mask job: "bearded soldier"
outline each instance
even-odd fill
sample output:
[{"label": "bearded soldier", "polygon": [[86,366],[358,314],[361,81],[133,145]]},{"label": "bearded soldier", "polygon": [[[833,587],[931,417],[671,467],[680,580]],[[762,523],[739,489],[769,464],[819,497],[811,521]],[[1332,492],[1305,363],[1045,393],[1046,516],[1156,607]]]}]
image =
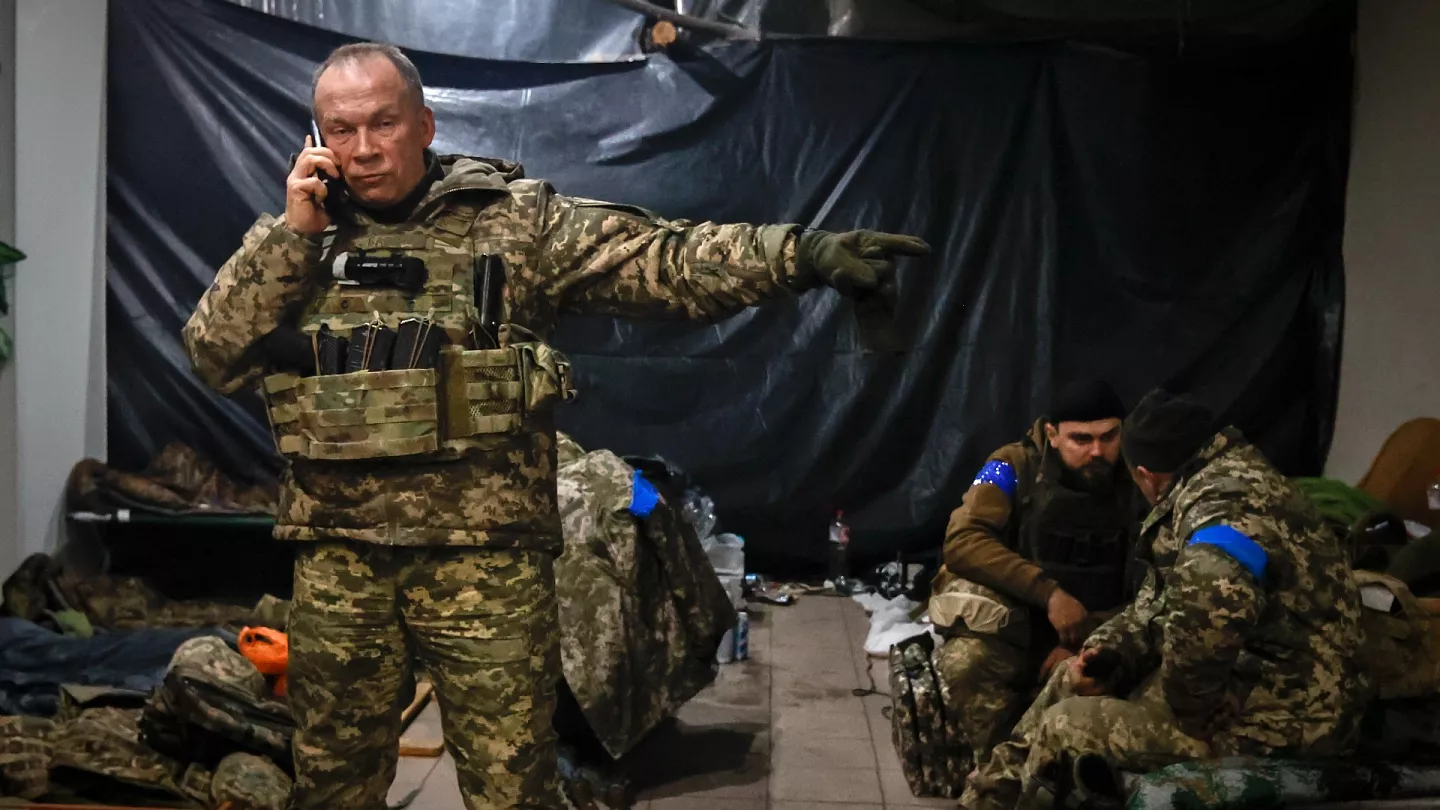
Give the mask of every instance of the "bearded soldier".
[{"label": "bearded soldier", "polygon": [[1119,460],[1123,405],[1104,381],[1086,379],[1062,387],[1048,410],[1023,440],[1001,448],[989,457],[951,519],[944,547],[945,566],[936,578],[929,612],[947,640],[934,658],[937,677],[945,679],[950,697],[949,714],[972,752],[973,762],[964,763],[960,773],[983,762],[991,748],[1007,736],[1043,671],[1077,651],[1099,619],[1120,609],[1128,596],[1126,576],[1144,503]]}]

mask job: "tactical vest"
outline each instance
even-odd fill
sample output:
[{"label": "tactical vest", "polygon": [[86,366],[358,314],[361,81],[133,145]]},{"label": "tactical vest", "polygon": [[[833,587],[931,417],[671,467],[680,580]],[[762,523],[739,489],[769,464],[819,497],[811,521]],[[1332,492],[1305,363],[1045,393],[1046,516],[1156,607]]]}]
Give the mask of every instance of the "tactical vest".
[{"label": "tactical vest", "polygon": [[1054,453],[1044,452],[1038,459],[1039,474],[1020,496],[1019,553],[1037,564],[1047,576],[1092,612],[1115,609],[1129,601],[1132,588],[1127,569],[1134,542],[1137,507],[1134,490],[1130,486],[1117,487],[1113,494],[1102,496],[1068,488],[1062,483],[1060,462]]},{"label": "tactical vest", "polygon": [[337,229],[321,260],[325,268],[341,257],[361,254],[385,258],[410,257],[422,260],[428,273],[422,289],[413,293],[394,288],[328,283],[303,312],[298,326],[302,334],[314,337],[323,325],[342,336],[365,324],[382,324],[395,331],[406,318],[427,318],[444,331],[449,345],[442,349],[439,368],[366,371],[309,377],[287,373],[272,375],[264,380],[272,428],[280,454],[293,459],[331,461],[381,459],[453,460],[474,449],[491,450],[507,436],[521,432],[537,417],[548,417],[555,402],[573,397],[566,358],[519,324],[504,324],[499,348],[475,348],[470,329],[479,321],[474,288],[474,261],[491,250],[469,237],[479,211],[463,203],[424,223],[368,224],[362,229]]},{"label": "tactical vest", "polygon": [[[298,509],[306,525],[354,530],[376,527],[376,534],[409,529],[420,539],[400,542],[444,542],[453,531],[559,533],[554,508],[553,409],[558,402],[573,398],[569,362],[539,336],[549,332],[555,318],[534,280],[536,250],[529,223],[513,195],[497,189],[458,189],[445,193],[434,213],[402,223],[344,222],[328,230],[320,264],[327,269],[344,256],[421,259],[427,271],[423,286],[412,292],[397,288],[328,282],[299,315],[298,330],[312,339],[324,327],[343,337],[362,325],[380,323],[395,331],[406,318],[428,319],[446,335],[437,368],[405,368],[303,377],[288,373],[273,374],[262,381],[276,449],[291,462],[294,479],[318,486],[298,508],[281,500],[282,517]],[[502,258],[507,276],[502,295],[498,348],[478,346],[473,331],[479,320],[475,286],[475,264],[487,255]],[[381,481],[375,485],[390,492],[401,479],[414,492],[395,492],[382,513],[357,509],[342,482],[363,476]],[[462,501],[426,505],[419,502],[431,493],[422,473],[446,476]],[[359,462],[352,479],[344,469]],[[401,470],[422,471],[407,480]]]}]

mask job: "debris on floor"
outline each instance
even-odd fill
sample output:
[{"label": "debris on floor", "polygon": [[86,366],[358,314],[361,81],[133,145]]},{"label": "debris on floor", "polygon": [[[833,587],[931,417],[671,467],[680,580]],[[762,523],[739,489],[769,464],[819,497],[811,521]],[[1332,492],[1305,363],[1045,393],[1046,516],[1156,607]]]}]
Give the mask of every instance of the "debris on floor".
[{"label": "debris on floor", "polygon": [[920,604],[903,595],[888,599],[878,594],[866,593],[851,597],[854,601],[860,604],[870,616],[870,628],[864,644],[864,650],[868,656],[887,658],[892,646],[907,639],[929,632],[933,633],[932,625],[922,613],[919,622],[913,619]]}]

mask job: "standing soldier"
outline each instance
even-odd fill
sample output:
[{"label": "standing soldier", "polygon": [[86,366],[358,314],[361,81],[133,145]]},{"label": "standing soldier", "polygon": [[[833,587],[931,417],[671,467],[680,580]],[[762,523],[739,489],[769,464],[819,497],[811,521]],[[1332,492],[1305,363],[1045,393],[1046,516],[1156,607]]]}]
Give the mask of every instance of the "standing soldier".
[{"label": "standing soldier", "polygon": [[418,663],[433,676],[467,808],[550,808],[559,804],[552,719],[559,670],[553,559],[563,546],[556,501],[554,403],[570,397],[568,363],[546,342],[562,313],[592,312],[634,317],[718,319],[825,284],[855,296],[894,295],[894,255],[922,255],[929,250],[921,239],[864,231],[836,234],[787,226],[670,222],[640,209],[562,196],[508,162],[433,154],[434,121],[415,67],[394,47],[369,43],[340,47],[317,71],[311,104],[323,144],[307,142],[289,174],[284,218],[260,217],[204,295],[183,334],[194,368],[209,385],[227,394],[262,381],[277,447],[287,459],[276,537],[303,542],[296,561],[290,633],[290,698],[297,720],[295,808],[381,810],[396,769],[398,725]]}]

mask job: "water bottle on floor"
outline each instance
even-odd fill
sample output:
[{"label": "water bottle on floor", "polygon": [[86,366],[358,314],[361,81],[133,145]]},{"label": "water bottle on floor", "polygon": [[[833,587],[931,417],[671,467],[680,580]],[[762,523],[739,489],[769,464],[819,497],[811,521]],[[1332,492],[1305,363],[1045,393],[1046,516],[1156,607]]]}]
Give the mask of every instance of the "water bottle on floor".
[{"label": "water bottle on floor", "polygon": [[848,548],[850,540],[850,529],[844,518],[843,510],[838,510],[829,528],[829,578],[837,592],[843,594],[849,593],[851,582],[849,576]]}]

